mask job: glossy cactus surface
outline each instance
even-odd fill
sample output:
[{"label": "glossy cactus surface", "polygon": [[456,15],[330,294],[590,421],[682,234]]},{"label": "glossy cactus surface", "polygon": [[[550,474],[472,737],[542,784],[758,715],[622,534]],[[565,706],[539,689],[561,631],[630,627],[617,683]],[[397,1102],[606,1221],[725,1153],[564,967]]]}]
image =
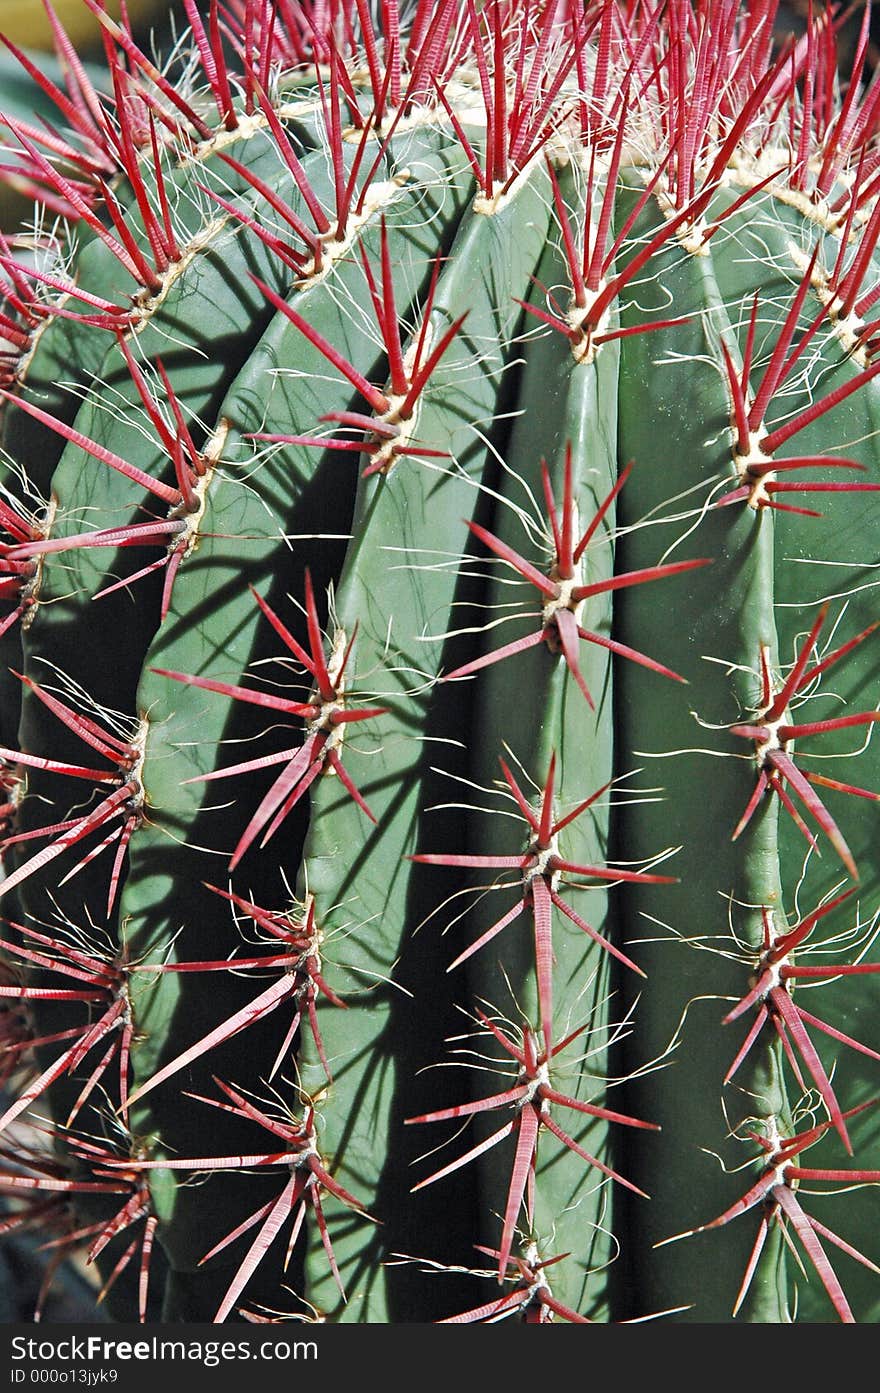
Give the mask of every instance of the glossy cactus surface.
[{"label": "glossy cactus surface", "polygon": [[877,1035],[878,564],[877,85],[866,71],[867,10],[850,72],[839,71],[832,11],[786,38],[773,2],[549,3],[182,3],[177,47],[162,69],[98,0],[83,0],[103,26],[107,78],[96,85],[57,31],[64,86],[34,77],[59,113],[56,131],[10,116],[12,180],[35,197],[34,225],[3,240],[2,668],[4,1101],[0,1182],[17,1226],[51,1228],[60,1254],[84,1241],[109,1309],[122,1320],[543,1321],[876,1319]]}]

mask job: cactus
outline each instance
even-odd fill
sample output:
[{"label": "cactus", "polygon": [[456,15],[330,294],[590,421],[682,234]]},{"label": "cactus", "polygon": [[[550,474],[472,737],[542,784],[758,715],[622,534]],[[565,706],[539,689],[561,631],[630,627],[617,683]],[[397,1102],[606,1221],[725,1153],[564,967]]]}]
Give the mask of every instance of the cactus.
[{"label": "cactus", "polygon": [[36,199],[33,223],[3,243],[2,842],[3,1162],[8,1227],[49,1232],[56,1259],[84,1246],[106,1307],[118,1320],[529,1321],[872,1321],[879,1311],[871,1232],[877,1169],[878,766],[877,503],[877,83],[862,76],[869,36],[866,8],[849,72],[838,73],[836,13],[814,12],[802,37],[784,36],[773,0],[668,4],[238,0],[179,5],[176,48],[162,68],[100,0],[82,0],[102,26],[107,78],[98,88],[57,31],[63,86],[29,69],[59,117],[53,130],[8,115],[11,179]]}]

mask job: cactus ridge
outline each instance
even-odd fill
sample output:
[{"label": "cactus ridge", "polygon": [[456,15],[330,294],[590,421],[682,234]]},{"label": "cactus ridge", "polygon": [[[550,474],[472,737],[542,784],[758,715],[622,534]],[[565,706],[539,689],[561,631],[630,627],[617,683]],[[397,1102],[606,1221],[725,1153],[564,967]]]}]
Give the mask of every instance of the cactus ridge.
[{"label": "cactus ridge", "polygon": [[553,3],[459,0],[185,3],[167,67],[99,0],[82,0],[101,26],[104,76],[81,64],[46,1],[58,48],[58,78],[6,43],[58,126],[9,113],[6,179],[35,200],[30,228],[0,236],[0,915],[0,1177],[5,1231],[50,1230],[55,1262],[84,1249],[104,1305],[121,1321],[546,1322],[876,1320],[878,1266],[863,1244],[876,1188],[877,758],[878,268],[877,82],[868,75],[869,10],[854,25],[847,71],[839,21],[823,10],[786,38],[776,0]]}]

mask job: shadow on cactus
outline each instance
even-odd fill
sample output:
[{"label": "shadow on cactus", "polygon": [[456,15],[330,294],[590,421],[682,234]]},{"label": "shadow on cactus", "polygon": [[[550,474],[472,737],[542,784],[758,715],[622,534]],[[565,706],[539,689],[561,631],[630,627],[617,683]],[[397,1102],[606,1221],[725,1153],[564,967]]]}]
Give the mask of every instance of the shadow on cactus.
[{"label": "shadow on cactus", "polygon": [[101,0],[81,0],[102,28],[105,71],[82,67],[57,24],[58,80],[9,45],[55,123],[9,117],[5,180],[34,200],[30,224],[0,239],[0,848],[3,1231],[47,1233],[47,1279],[75,1251],[96,1271],[96,1296],[119,1321],[560,1322],[870,1320],[876,1317],[877,1088],[879,591],[877,84],[867,73],[869,10],[837,84],[839,23],[824,9],[787,37],[774,1],[645,4],[432,0],[268,6],[260,0],[176,6],[180,42],[161,65]]}]

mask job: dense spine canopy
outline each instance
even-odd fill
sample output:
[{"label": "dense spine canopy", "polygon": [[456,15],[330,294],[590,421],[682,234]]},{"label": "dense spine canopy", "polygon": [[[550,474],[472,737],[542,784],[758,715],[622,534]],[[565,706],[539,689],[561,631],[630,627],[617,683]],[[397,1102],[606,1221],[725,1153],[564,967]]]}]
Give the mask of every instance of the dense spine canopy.
[{"label": "dense spine canopy", "polygon": [[31,224],[0,241],[0,598],[2,1158],[5,1229],[48,1232],[60,1256],[84,1245],[108,1308],[119,1320],[550,1321],[876,1320],[877,984],[880,661],[877,597],[880,87],[867,70],[868,9],[841,66],[842,12],[815,5],[803,34],[787,34],[774,0],[589,1],[209,0],[177,7],[178,41],[165,66],[102,0],[82,0],[101,28],[104,70],[83,66],[47,1],[58,48],[58,81],[10,44],[55,123],[7,110],[6,178],[35,201]]}]

